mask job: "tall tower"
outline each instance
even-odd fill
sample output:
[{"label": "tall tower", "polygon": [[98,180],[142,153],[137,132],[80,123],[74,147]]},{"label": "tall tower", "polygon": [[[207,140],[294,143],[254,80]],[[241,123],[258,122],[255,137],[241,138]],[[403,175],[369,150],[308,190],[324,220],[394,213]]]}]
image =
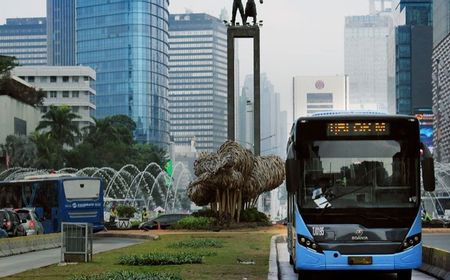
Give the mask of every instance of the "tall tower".
[{"label": "tall tower", "polygon": [[25,66],[47,65],[47,44],[46,25],[47,23],[46,18],[16,18],[12,19],[7,19],[5,24],[0,26],[0,55],[11,56],[15,57],[20,65]]},{"label": "tall tower", "polygon": [[134,134],[136,140],[141,143],[153,143],[167,149],[169,143],[168,79],[168,44],[169,40],[168,25],[169,13],[168,8],[169,0],[117,0],[113,1],[95,0],[77,0],[76,6],[77,12],[77,64],[93,67],[97,73],[96,87],[97,95],[96,102],[97,106],[96,117],[103,118],[112,115],[122,114],[131,117],[136,123],[137,127]]},{"label": "tall tower", "polygon": [[199,152],[213,152],[226,141],[227,125],[227,70],[226,27],[221,20],[203,13],[171,14],[169,25],[170,31],[170,48],[169,53],[170,63],[170,91],[171,135],[176,145],[187,146],[194,137],[197,143],[196,147]]},{"label": "tall tower", "polygon": [[75,0],[47,0],[47,21],[48,49],[48,65],[59,66],[71,66],[76,65],[76,15]]}]

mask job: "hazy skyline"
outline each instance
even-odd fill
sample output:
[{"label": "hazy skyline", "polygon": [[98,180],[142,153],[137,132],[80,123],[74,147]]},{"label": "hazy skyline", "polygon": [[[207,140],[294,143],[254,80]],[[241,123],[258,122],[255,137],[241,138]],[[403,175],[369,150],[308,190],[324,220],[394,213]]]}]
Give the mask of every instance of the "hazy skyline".
[{"label": "hazy skyline", "polygon": [[[258,18],[264,20],[264,25],[261,30],[261,71],[267,73],[268,77],[275,87],[275,91],[280,93],[282,101],[282,110],[288,110],[288,120],[292,120],[291,100],[292,90],[292,77],[299,75],[329,75],[344,74],[344,36],[345,16],[352,15],[363,15],[368,14],[369,5],[368,0],[266,0],[261,6],[258,1]],[[6,18],[46,16],[46,0],[17,0],[11,1],[1,0],[3,3],[0,12],[0,24],[4,24]],[[170,0],[170,13],[203,12],[218,17],[222,9],[226,8],[231,18],[231,12],[232,0]],[[241,76],[251,72],[251,68],[245,66],[245,58],[241,58],[243,66]]]}]

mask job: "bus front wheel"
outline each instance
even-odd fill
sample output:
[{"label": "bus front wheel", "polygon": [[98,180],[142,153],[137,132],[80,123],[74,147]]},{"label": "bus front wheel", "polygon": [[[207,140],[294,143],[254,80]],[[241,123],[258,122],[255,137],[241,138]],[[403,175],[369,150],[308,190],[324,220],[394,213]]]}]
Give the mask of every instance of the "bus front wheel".
[{"label": "bus front wheel", "polygon": [[412,270],[400,270],[402,271],[397,271],[397,280],[411,280],[412,276]]}]

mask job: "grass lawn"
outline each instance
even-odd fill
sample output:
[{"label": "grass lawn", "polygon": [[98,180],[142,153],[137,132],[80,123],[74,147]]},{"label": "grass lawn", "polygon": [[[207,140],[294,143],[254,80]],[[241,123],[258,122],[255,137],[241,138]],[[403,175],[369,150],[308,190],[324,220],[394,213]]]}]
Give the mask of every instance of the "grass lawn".
[{"label": "grass lawn", "polygon": [[[48,279],[70,279],[70,276],[84,274],[89,275],[112,271],[166,272],[172,272],[179,273],[184,280],[195,279],[233,280],[247,278],[248,280],[255,279],[267,279],[270,248],[270,240],[273,235],[286,231],[275,227],[276,228],[254,229],[235,231],[213,232],[159,232],[161,239],[154,241],[147,241],[142,244],[94,255],[92,263],[63,266],[52,265],[48,267],[32,270],[3,279],[37,279],[41,280]],[[135,254],[153,253],[154,252],[162,253],[185,252],[216,252],[218,255],[205,257],[202,264],[156,266],[127,266],[117,264],[119,256]],[[168,248],[172,243],[193,238],[209,238],[223,240],[223,248]],[[256,265],[244,265],[237,262],[237,258],[245,260],[254,260]]]}]

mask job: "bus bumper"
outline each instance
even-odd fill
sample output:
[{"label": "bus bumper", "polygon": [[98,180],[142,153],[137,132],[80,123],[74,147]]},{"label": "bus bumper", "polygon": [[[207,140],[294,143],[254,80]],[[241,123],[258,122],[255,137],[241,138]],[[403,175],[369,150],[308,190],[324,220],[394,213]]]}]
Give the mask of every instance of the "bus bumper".
[{"label": "bus bumper", "polygon": [[[390,271],[419,268],[422,264],[422,245],[421,243],[405,251],[399,253],[383,255],[342,255],[338,252],[334,251],[324,251],[322,254],[302,246],[297,243],[296,250],[296,258],[295,267],[299,270],[377,270]],[[348,265],[348,257],[358,257],[356,256],[372,257],[372,264],[368,265]]]}]

